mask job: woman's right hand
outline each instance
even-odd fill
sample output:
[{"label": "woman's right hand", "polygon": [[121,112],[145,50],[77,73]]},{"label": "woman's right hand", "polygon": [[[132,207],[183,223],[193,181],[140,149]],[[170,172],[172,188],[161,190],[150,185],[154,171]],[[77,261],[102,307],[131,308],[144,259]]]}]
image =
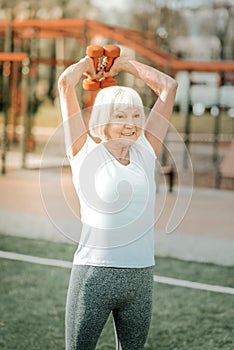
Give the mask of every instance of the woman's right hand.
[{"label": "woman's right hand", "polygon": [[80,60],[80,62],[83,61],[84,63],[84,73],[82,73],[90,79],[93,80],[93,79],[97,79],[97,80],[103,77],[104,69],[102,68],[101,67],[100,71],[96,72],[95,69],[92,58],[88,57],[90,56],[85,56],[84,58]]}]

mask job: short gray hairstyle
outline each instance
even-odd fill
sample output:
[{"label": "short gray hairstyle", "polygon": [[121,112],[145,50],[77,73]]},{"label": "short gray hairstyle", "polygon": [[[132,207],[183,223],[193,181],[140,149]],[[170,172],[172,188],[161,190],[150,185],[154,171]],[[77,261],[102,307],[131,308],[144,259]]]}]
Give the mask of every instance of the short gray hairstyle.
[{"label": "short gray hairstyle", "polygon": [[100,138],[101,140],[105,140],[105,130],[107,125],[110,121],[112,113],[121,106],[131,106],[140,109],[141,113],[143,119],[145,119],[144,109],[142,100],[139,94],[133,89],[128,87],[120,86],[112,86],[103,89],[99,91],[96,97],[92,110],[89,122],[89,129],[92,136]]}]

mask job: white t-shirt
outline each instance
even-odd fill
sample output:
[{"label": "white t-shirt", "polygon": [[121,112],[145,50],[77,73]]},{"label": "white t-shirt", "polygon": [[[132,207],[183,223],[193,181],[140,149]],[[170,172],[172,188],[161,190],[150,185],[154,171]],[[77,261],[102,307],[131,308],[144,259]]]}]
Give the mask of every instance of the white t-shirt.
[{"label": "white t-shirt", "polygon": [[130,146],[130,162],[127,166],[120,164],[107,149],[104,143],[97,144],[88,136],[85,144],[76,156],[70,159],[74,185],[80,201],[81,212],[82,230],[80,241],[72,263],[79,265],[87,265],[117,267],[140,268],[154,265],[154,242],[155,198],[155,154],[150,144],[143,134]]}]

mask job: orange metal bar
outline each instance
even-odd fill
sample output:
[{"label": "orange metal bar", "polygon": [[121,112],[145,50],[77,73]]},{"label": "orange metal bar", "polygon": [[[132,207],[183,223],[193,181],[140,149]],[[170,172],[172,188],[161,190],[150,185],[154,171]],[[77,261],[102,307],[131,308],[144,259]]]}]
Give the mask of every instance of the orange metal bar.
[{"label": "orange metal bar", "polygon": [[[79,38],[79,39],[83,37],[83,34],[75,31],[71,31],[55,30],[49,30],[39,29],[37,33],[37,38],[55,38],[53,39],[60,38]],[[18,37],[23,39],[27,39],[34,38],[35,36],[35,32],[31,30],[27,30],[23,31],[18,31],[17,34]]]},{"label": "orange metal bar", "polygon": [[[168,61],[164,58],[159,55],[154,53],[148,49],[143,46],[141,42],[141,44],[136,43],[130,39],[128,37],[121,34],[116,31],[112,30],[111,27],[104,26],[96,23],[92,21],[88,21],[88,29],[94,30],[97,33],[100,29],[102,34],[102,35],[107,36],[107,37],[131,48],[144,55],[153,61],[160,65],[164,66],[168,66]],[[89,36],[89,32],[88,31],[87,36]]]},{"label": "orange metal bar", "polygon": [[42,57],[34,57],[30,59],[32,63],[41,64],[55,65],[62,66],[68,66],[78,61],[73,60],[59,59],[58,59]]},{"label": "orange metal bar", "polygon": [[24,21],[18,20],[13,20],[12,22],[12,26],[13,30],[20,29],[30,28],[34,27],[39,28],[50,30],[54,30],[69,29],[77,30],[82,29],[85,23],[85,19],[50,19],[46,20],[40,19],[30,19],[26,20],[22,20]]},{"label": "orange metal bar", "polygon": [[175,60],[170,63],[172,68],[176,70],[180,70],[201,71],[208,71],[212,72],[217,71],[234,71],[234,61],[220,61],[202,62],[178,60]]},{"label": "orange metal bar", "polygon": [[4,31],[7,26],[9,22],[9,20],[0,20],[0,29],[4,29]]},{"label": "orange metal bar", "polygon": [[0,52],[0,61],[22,61],[28,57],[26,53],[20,52]]},{"label": "orange metal bar", "polygon": [[[86,26],[87,36],[88,38],[92,38],[97,35],[100,34],[129,47],[148,58],[162,69],[174,71],[182,70],[197,71],[234,71],[234,62],[232,61],[224,62],[226,61],[207,62],[187,61],[179,59],[175,56],[163,50],[156,45],[154,35],[148,32],[143,33],[114,26],[109,26],[93,21],[87,21],[84,19],[54,19],[48,20],[34,19],[24,20],[25,21],[15,20],[11,21],[13,33],[22,38],[31,38],[35,36],[35,28],[38,29],[36,36],[43,38],[74,37],[82,40],[84,27]],[[0,61],[21,61],[28,56],[23,53],[0,53]],[[41,58],[40,57],[41,62],[43,61],[47,64],[59,64],[67,65],[70,61],[64,60],[65,61]],[[0,20],[0,30],[5,29],[10,22],[7,20]]]}]

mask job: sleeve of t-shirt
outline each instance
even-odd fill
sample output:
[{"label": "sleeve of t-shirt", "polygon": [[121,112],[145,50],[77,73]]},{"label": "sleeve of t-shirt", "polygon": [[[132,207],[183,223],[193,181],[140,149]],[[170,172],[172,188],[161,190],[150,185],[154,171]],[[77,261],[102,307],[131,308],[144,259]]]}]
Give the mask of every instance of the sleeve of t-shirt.
[{"label": "sleeve of t-shirt", "polygon": [[78,153],[74,156],[68,155],[68,157],[72,171],[73,175],[80,167],[82,162],[88,153],[96,147],[97,145],[92,138],[88,135],[86,141],[83,146]]},{"label": "sleeve of t-shirt", "polygon": [[146,148],[155,159],[157,159],[157,157],[154,150],[152,146],[146,137],[144,133],[143,132],[139,138],[138,138],[137,142],[139,146],[142,146]]}]

